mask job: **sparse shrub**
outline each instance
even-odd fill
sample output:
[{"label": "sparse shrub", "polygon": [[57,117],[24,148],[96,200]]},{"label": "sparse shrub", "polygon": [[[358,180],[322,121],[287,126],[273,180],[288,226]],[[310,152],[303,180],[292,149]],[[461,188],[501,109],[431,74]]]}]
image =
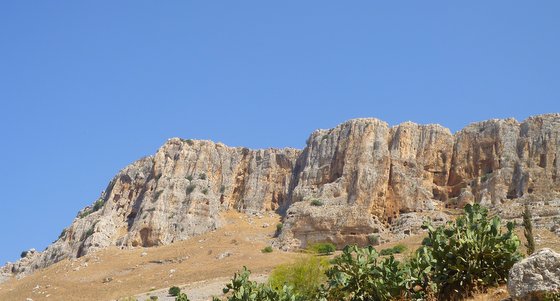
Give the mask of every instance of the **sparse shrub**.
[{"label": "sparse shrub", "polygon": [[260,251],[263,253],[269,253],[273,252],[273,248],[270,246],[268,246],[264,248]]},{"label": "sparse shrub", "polygon": [[94,227],[96,226],[92,226],[85,234],[84,239],[85,239],[93,235],[94,231]]},{"label": "sparse shrub", "polygon": [[207,177],[205,173],[203,173],[199,175],[199,179],[202,180],[206,180]]},{"label": "sparse shrub", "polygon": [[307,250],[313,253],[319,254],[322,255],[329,255],[336,251],[336,247],[334,244],[330,243],[315,243],[308,246]]},{"label": "sparse shrub", "polygon": [[367,238],[370,245],[374,246],[379,244],[379,236],[377,235],[368,235],[368,237]]},{"label": "sparse shrub", "polygon": [[508,272],[515,262],[521,259],[521,255],[518,251],[520,241],[513,232],[514,224],[508,223],[506,232],[502,233],[500,217],[489,219],[487,209],[475,204],[464,207],[464,215],[460,217],[453,223],[449,223],[444,227],[433,228],[428,222],[422,227],[428,230],[428,236],[423,243],[433,258],[433,270],[432,279],[439,289],[439,299],[454,299],[472,295],[473,291],[507,282]]},{"label": "sparse shrub", "polygon": [[405,252],[407,249],[408,248],[404,245],[402,244],[398,244],[390,248],[384,249],[380,251],[380,255],[385,256],[389,255],[398,254]]},{"label": "sparse shrub", "polygon": [[175,301],[190,301],[187,295],[188,294],[182,293],[180,293],[176,296]]},{"label": "sparse shrub", "polygon": [[315,199],[311,201],[311,205],[314,206],[322,206],[323,204],[323,202],[322,201],[318,199]]},{"label": "sparse shrub", "polygon": [[220,193],[223,194],[224,194],[226,188],[223,184],[220,188]]},{"label": "sparse shrub", "polygon": [[189,184],[186,188],[186,194],[190,194],[191,193],[195,190],[196,186],[195,184]]},{"label": "sparse shrub", "polygon": [[315,256],[306,256],[301,258],[300,258],[294,263],[277,266],[272,272],[269,279],[270,286],[275,289],[280,289],[285,285],[292,287],[294,292],[295,293],[301,296],[306,300],[313,300],[321,285],[326,282],[327,278],[325,273],[329,266],[328,261],[323,258],[319,258]]},{"label": "sparse shrub", "polygon": [[23,258],[27,256],[28,252],[29,251],[22,251],[20,255],[20,258]]},{"label": "sparse shrub", "polygon": [[527,241],[525,245],[527,249],[527,255],[530,255],[534,253],[535,249],[535,242],[533,234],[532,219],[532,215],[528,205],[525,205],[524,211],[523,213],[523,217],[524,235]]},{"label": "sparse shrub", "polygon": [[207,195],[209,191],[208,188],[204,188],[202,191],[203,194]]},{"label": "sparse shrub", "polygon": [[193,180],[193,176],[192,175],[188,175],[187,177],[186,175],[186,178],[189,182]]},{"label": "sparse shrub", "polygon": [[150,300],[154,301],[158,301],[159,300],[158,296],[150,296]]},{"label": "sparse shrub", "polygon": [[94,204],[93,208],[93,212],[95,212],[99,210],[104,206],[105,202],[104,200],[100,198],[100,199],[97,200]]},{"label": "sparse shrub", "polygon": [[341,255],[336,257],[333,261],[333,266],[326,272],[329,280],[328,295],[328,300],[346,300],[350,301],[373,300],[390,300],[398,297],[403,294],[406,275],[403,270],[393,256],[382,259],[373,247],[359,248],[356,246],[346,246]]},{"label": "sparse shrub", "polygon": [[191,139],[187,139],[186,142],[188,145],[192,146],[194,143],[195,142]]},{"label": "sparse shrub", "polygon": [[64,229],[63,229],[58,238],[59,239],[63,238],[66,234],[66,231],[68,230]]},{"label": "sparse shrub", "polygon": [[90,215],[93,212],[89,209],[85,209],[84,211],[79,214],[80,219],[81,218],[84,218]]},{"label": "sparse shrub", "polygon": [[281,235],[280,234],[283,228],[283,223],[279,223],[277,224],[276,225],[276,231],[275,236]]},{"label": "sparse shrub", "polygon": [[168,290],[169,295],[174,296],[174,297],[179,296],[180,292],[181,294],[181,290],[180,288],[176,286],[172,286],[171,288],[170,286],[169,292]]}]

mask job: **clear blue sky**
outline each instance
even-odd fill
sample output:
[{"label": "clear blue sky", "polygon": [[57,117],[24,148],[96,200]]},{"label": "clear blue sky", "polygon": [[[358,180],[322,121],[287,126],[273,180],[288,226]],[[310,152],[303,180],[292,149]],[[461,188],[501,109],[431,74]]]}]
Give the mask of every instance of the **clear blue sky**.
[{"label": "clear blue sky", "polygon": [[0,263],[17,259],[22,250],[33,247],[43,249],[70,223],[79,209],[95,200],[116,172],[138,158],[153,153],[169,137],[210,139],[231,145],[259,148],[288,146],[302,148],[309,133],[316,128],[329,128],[354,117],[377,117],[393,124],[409,120],[421,123],[440,123],[456,131],[471,122],[494,118],[514,117],[521,120],[533,114],[560,112],[560,1],[550,1],[253,1],[1,1],[0,6],[0,136],[1,140]]}]

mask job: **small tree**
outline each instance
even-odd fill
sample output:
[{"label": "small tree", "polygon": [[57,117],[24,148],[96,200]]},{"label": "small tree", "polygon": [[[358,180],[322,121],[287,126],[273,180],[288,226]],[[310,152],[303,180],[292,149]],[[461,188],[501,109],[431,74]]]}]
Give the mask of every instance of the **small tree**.
[{"label": "small tree", "polygon": [[169,294],[170,295],[176,297],[180,295],[181,291],[180,287],[174,286],[170,288],[168,292]]},{"label": "small tree", "polygon": [[524,235],[527,241],[525,245],[527,249],[527,255],[530,255],[534,253],[535,249],[535,242],[533,234],[532,219],[532,215],[528,205],[526,203],[525,208],[523,214]]}]

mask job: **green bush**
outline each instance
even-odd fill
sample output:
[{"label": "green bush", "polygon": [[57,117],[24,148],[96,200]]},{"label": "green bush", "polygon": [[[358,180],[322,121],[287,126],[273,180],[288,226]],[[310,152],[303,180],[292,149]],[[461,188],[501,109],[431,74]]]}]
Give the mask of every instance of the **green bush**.
[{"label": "green bush", "polygon": [[203,173],[199,175],[199,179],[202,180],[206,180],[207,177],[205,173]]},{"label": "green bush", "polygon": [[273,248],[270,246],[268,246],[264,248],[260,251],[263,253],[269,253],[273,252]]},{"label": "green bush", "polygon": [[278,223],[276,226],[276,232],[279,233],[282,231],[283,227],[283,223]]},{"label": "green bush", "polygon": [[66,234],[67,230],[65,229],[63,229],[58,238],[59,239],[63,238]]},{"label": "green bush", "polygon": [[314,206],[322,206],[323,204],[323,202],[322,201],[318,199],[315,199],[311,201],[311,205]]},{"label": "green bush", "polygon": [[202,191],[203,194],[207,195],[209,191],[208,188],[204,188]]},{"label": "green bush", "polygon": [[150,296],[150,300],[154,301],[158,301],[159,300],[158,296]]},{"label": "green bush", "polygon": [[405,284],[406,290],[405,295],[408,300],[436,300],[435,296],[435,292],[437,292],[437,288],[432,280],[432,268],[433,258],[430,251],[426,246],[423,246],[416,250],[416,251],[402,266],[406,275],[407,280]]},{"label": "green bush", "polygon": [[439,299],[453,299],[472,295],[473,291],[507,282],[508,270],[522,257],[518,250],[520,241],[513,232],[514,224],[508,222],[506,232],[502,233],[500,217],[488,218],[488,210],[478,205],[466,205],[464,215],[460,217],[453,223],[449,223],[444,227],[434,228],[426,222],[423,227],[428,230],[428,236],[423,243],[431,253],[433,269],[432,279],[439,289]]},{"label": "green bush", "polygon": [[195,190],[196,186],[195,184],[189,184],[186,188],[186,194],[190,194],[191,193]]},{"label": "green bush", "polygon": [[406,275],[403,269],[401,269],[399,263],[391,256],[382,260],[373,247],[360,248],[356,246],[346,246],[341,255],[336,257],[333,261],[333,265],[327,272],[329,283],[327,295],[329,300],[346,300],[350,301],[375,300],[390,300],[401,296],[404,290]]},{"label": "green bush", "polygon": [[92,226],[92,227],[88,229],[84,235],[84,239],[88,238],[88,237],[92,236],[95,230],[94,229],[95,225]]},{"label": "green bush", "polygon": [[175,301],[190,301],[188,297],[185,293],[180,293],[176,296]]},{"label": "green bush", "polygon": [[319,254],[322,255],[329,255],[335,252],[336,251],[336,247],[334,244],[330,243],[315,243],[308,246],[307,250],[313,253]]},{"label": "green bush", "polygon": [[[226,301],[305,301],[302,297],[294,293],[291,287],[285,285],[280,289],[276,290],[267,285],[254,282],[249,280],[250,272],[245,266],[243,270],[235,274],[230,283],[223,289],[223,293],[228,295]],[[213,301],[220,301],[220,299],[214,296]]]},{"label": "green bush", "polygon": [[405,252],[407,249],[408,248],[404,245],[402,244],[398,244],[390,248],[384,249],[380,251],[380,255],[385,256],[389,255],[398,254]]},{"label": "green bush", "polygon": [[83,218],[88,216],[93,212],[89,209],[84,210],[81,214],[80,212],[79,216],[81,218]]},{"label": "green bush", "polygon": [[368,238],[368,243],[373,246],[378,245],[379,243],[379,236],[377,235],[368,235],[367,240]]},{"label": "green bush", "polygon": [[188,175],[187,177],[186,175],[186,178],[189,182],[193,180],[193,176],[192,175]]},{"label": "green bush", "polygon": [[101,209],[105,203],[105,201],[104,200],[100,198],[101,199],[99,199],[94,203],[93,208],[93,212],[95,212]]},{"label": "green bush", "polygon": [[275,289],[280,289],[285,285],[292,287],[294,292],[307,300],[313,300],[321,285],[326,282],[327,278],[325,273],[329,267],[328,260],[314,256],[305,256],[295,261],[294,263],[277,266],[272,272],[269,279],[270,286]]},{"label": "green bush", "polygon": [[176,286],[172,286],[171,288],[170,286],[169,292],[168,290],[169,295],[174,296],[179,296],[180,292],[181,294],[181,290],[180,288]]}]

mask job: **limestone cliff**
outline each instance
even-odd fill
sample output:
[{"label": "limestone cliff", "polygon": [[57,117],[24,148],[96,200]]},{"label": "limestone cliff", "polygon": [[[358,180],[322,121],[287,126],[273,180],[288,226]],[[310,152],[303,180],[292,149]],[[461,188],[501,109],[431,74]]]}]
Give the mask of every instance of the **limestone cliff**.
[{"label": "limestone cliff", "polygon": [[[286,149],[251,150],[246,148],[234,148],[208,141],[169,139],[154,156],[142,159],[123,169],[110,183],[98,201],[81,211],[71,225],[63,231],[60,238],[43,252],[30,252],[18,262],[6,265],[2,270],[4,275],[23,275],[68,257],[78,257],[107,246],[146,247],[172,243],[220,227],[220,211],[235,210],[252,214],[275,210],[284,216],[284,227],[275,244],[284,248],[304,246],[309,242],[327,240],[340,245],[402,238],[417,232],[423,219],[445,222],[448,218],[443,209],[471,202],[482,203],[511,218],[518,218],[517,214],[504,209],[504,205],[514,208],[522,201],[554,205],[544,211],[553,217],[558,216],[560,187],[560,113],[534,116],[520,123],[512,119],[486,121],[472,124],[453,135],[448,129],[438,125],[419,125],[409,122],[392,127],[378,119],[353,119],[329,130],[318,130],[311,134],[304,150]],[[555,225],[549,221],[544,226]]]}]

